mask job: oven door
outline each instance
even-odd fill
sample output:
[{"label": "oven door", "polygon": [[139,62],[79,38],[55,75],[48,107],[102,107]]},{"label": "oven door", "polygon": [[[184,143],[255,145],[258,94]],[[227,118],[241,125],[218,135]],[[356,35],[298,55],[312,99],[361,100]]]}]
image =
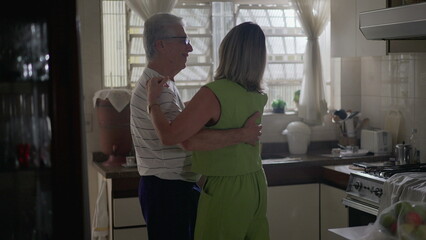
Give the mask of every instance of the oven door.
[{"label": "oven door", "polygon": [[364,226],[375,222],[377,218],[378,212],[378,207],[371,205],[367,203],[356,200],[349,197],[347,197],[342,199],[342,203],[348,208],[349,226],[349,227],[360,226]]}]

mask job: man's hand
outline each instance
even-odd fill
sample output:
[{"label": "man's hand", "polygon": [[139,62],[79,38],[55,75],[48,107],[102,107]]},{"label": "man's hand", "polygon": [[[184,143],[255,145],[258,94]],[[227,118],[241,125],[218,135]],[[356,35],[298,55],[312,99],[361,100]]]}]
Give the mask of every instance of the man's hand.
[{"label": "man's hand", "polygon": [[261,113],[260,112],[256,112],[250,116],[246,121],[243,128],[241,129],[243,134],[243,138],[245,143],[255,146],[259,140],[259,138],[261,135],[262,124],[256,124],[256,120],[261,117]]},{"label": "man's hand", "polygon": [[261,116],[261,112],[256,112],[247,119],[243,127],[239,128],[229,129],[223,130],[203,129],[195,135],[180,144],[183,149],[190,151],[209,151],[218,149],[237,144],[244,143],[256,146],[260,136],[262,127],[261,125],[256,124],[256,120]]}]

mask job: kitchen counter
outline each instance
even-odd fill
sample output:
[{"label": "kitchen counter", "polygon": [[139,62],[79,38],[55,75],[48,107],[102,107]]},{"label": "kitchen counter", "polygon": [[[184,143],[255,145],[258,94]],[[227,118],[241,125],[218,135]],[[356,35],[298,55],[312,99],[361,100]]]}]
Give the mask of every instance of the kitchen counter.
[{"label": "kitchen counter", "polygon": [[[274,186],[298,184],[313,183],[325,183],[345,190],[350,171],[348,166],[355,162],[376,162],[388,160],[389,156],[382,155],[380,156],[367,156],[347,158],[332,157],[326,154],[316,153],[303,155],[288,155],[285,157],[280,157],[283,155],[275,154],[273,155],[263,154],[264,159],[262,161],[269,186]],[[107,179],[114,179],[116,183],[123,187],[122,185],[130,185],[126,189],[130,190],[132,188],[136,191],[137,187],[133,188],[133,186],[137,186],[138,182],[127,180],[131,178],[139,179],[139,175],[136,167],[130,168],[119,166],[104,166],[101,162],[107,158],[101,153],[95,153],[93,163],[95,167],[102,176]]]},{"label": "kitchen counter", "polygon": [[[327,229],[347,226],[344,221],[347,217],[347,210],[341,203],[341,199],[345,192],[350,173],[357,170],[350,169],[353,162],[372,162],[388,160],[388,156],[366,156],[355,158],[340,158],[330,157],[321,153],[293,156],[288,154],[263,154],[264,159],[262,161],[268,183],[268,194],[272,201],[268,203],[271,231],[272,236],[282,236],[290,233],[300,235],[299,222],[306,220],[305,215],[315,215],[308,224],[310,228],[327,232]],[[108,157],[101,153],[95,153],[93,165],[97,169],[99,177],[107,181],[108,201],[108,211],[112,213],[109,219],[109,224],[113,227],[112,231],[117,234],[121,231],[127,231],[131,235],[131,231],[142,231],[146,235],[145,223],[141,220],[129,223],[130,219],[143,219],[138,211],[128,212],[129,206],[135,208],[139,205],[138,192],[140,177],[136,167],[130,168],[119,166],[105,166],[101,163]],[[298,216],[284,214],[295,209],[300,209]],[[126,224],[122,225],[118,220],[120,216],[124,216]],[[323,212],[321,218],[327,219],[319,223],[319,212]],[[298,239],[317,239],[312,237],[302,236]],[[285,230],[281,226],[283,222],[287,222]],[[335,206],[331,210],[324,208],[331,205]],[[306,209],[306,204],[311,207]],[[319,202],[324,203],[319,206]],[[138,215],[137,218],[132,215]]]},{"label": "kitchen counter", "polygon": [[[328,229],[333,228],[346,227],[347,209],[340,201],[344,196],[351,172],[356,170],[351,169],[354,162],[374,162],[388,160],[388,156],[366,156],[354,158],[344,158],[332,157],[322,152],[309,151],[310,154],[302,155],[291,155],[287,153],[262,154],[262,162],[268,183],[268,219],[270,226],[271,239],[280,239],[285,235],[299,236],[296,239],[319,239],[316,233],[321,232],[322,239],[327,239]],[[146,235],[146,228],[140,211],[129,211],[129,209],[136,209],[139,205],[138,192],[140,177],[136,167],[128,168],[120,166],[105,166],[101,163],[109,157],[101,153],[93,153],[93,165],[97,169],[99,178],[107,182],[108,202],[108,210],[111,214],[109,218],[109,225],[113,226],[112,231],[116,234],[127,233],[126,237],[135,235],[133,231],[140,231],[140,235]],[[300,227],[301,220],[310,229],[316,230],[306,234]],[[297,214],[286,214],[296,209]],[[309,220],[305,219],[307,215],[312,216]],[[137,221],[130,221],[130,219],[140,219]]]},{"label": "kitchen counter", "polygon": [[[327,154],[315,154],[299,155],[291,155],[286,158],[263,159],[263,165],[268,181],[268,186],[273,186],[312,183],[325,183],[345,190],[350,171],[342,171],[345,165],[350,165],[355,162],[376,162],[387,161],[390,157],[387,155],[375,155],[346,158],[332,157]],[[342,166],[341,168],[327,167],[325,166]]]}]

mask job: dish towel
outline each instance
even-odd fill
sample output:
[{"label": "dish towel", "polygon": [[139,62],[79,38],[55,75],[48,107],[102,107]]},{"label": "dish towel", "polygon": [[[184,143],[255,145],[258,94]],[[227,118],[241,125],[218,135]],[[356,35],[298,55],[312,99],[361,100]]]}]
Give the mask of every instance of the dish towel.
[{"label": "dish towel", "polygon": [[108,239],[109,229],[109,225],[108,221],[109,221],[107,205],[107,192],[106,181],[107,180],[103,179],[100,186],[97,200],[94,213],[92,228],[92,240],[106,240]]},{"label": "dish towel", "polygon": [[95,108],[96,106],[96,100],[99,99],[103,100],[108,99],[112,106],[119,112],[120,112],[129,104],[131,97],[131,91],[127,89],[104,89],[96,92],[93,98],[93,104]]},{"label": "dish towel", "polygon": [[385,209],[395,203],[404,200],[414,202],[426,202],[426,172],[417,173],[413,172],[406,172],[397,174],[396,174],[387,179],[383,187],[383,194],[380,199],[379,214]]}]

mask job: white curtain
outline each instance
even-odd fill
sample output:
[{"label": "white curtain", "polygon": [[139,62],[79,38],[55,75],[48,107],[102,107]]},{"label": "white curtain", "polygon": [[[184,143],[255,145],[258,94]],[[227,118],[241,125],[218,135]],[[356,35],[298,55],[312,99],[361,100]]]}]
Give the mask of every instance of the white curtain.
[{"label": "white curtain", "polygon": [[304,58],[304,77],[302,83],[301,93],[299,101],[299,117],[303,119],[303,121],[311,125],[321,124],[323,116],[327,111],[327,103],[325,99],[323,80],[323,76],[321,60],[321,56],[318,39],[328,22],[330,9],[329,0],[291,0],[292,4],[297,12],[300,22],[308,39],[307,41]]},{"label": "white curtain", "polygon": [[99,190],[95,208],[94,213],[92,225],[92,240],[106,240],[108,239],[109,231],[109,216],[108,209],[107,204],[108,206],[107,191],[107,184],[105,179],[99,181]]},{"label": "white curtain", "polygon": [[150,16],[156,13],[163,12],[171,12],[171,11],[174,7],[178,1],[179,0],[125,0],[127,5],[134,11],[144,20],[148,19]]}]

